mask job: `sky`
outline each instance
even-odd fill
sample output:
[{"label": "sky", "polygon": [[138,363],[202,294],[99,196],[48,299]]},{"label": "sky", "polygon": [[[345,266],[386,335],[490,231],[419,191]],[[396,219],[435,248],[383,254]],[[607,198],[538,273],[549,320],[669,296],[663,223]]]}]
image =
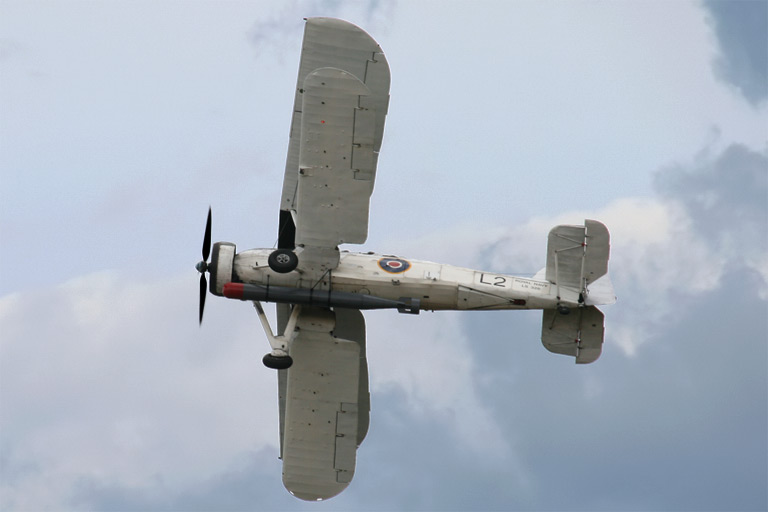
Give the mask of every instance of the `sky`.
[{"label": "sky", "polygon": [[[768,501],[768,2],[761,0],[576,2],[198,1],[0,1],[0,400],[0,510],[766,510]],[[209,296],[203,327],[197,327],[198,262],[208,205],[213,208],[213,237],[247,249],[276,243],[278,208],[304,16],[337,16],[362,26],[382,45],[392,72],[391,95],[366,244],[347,248],[530,276],[543,267],[549,228],[594,217],[608,225],[612,238],[610,272],[619,301],[604,308],[606,332],[602,358],[582,367],[540,345],[541,312],[366,313],[372,411],[370,433],[358,451],[357,473],[348,489],[328,502],[312,504],[293,499],[281,485],[275,374],[260,363],[269,348],[252,306]]]}]

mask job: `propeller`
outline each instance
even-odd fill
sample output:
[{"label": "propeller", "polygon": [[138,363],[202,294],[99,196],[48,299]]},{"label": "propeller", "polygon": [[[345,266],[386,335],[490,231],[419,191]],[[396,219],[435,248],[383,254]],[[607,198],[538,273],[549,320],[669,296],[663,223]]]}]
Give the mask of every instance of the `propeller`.
[{"label": "propeller", "polygon": [[202,260],[196,265],[196,269],[201,273],[200,281],[199,318],[199,323],[202,323],[204,309],[207,290],[207,280],[205,274],[208,270],[208,265],[207,261],[210,255],[211,243],[211,225],[212,215],[211,208],[209,207],[202,249]]}]

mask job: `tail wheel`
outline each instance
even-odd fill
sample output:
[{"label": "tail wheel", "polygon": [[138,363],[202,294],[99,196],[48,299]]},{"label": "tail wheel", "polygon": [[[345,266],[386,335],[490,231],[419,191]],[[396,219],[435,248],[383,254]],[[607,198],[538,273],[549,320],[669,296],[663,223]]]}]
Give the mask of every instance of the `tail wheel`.
[{"label": "tail wheel", "polygon": [[280,273],[287,273],[292,271],[298,266],[298,258],[294,252],[288,249],[278,249],[273,251],[268,258],[268,266],[274,271]]},{"label": "tail wheel", "polygon": [[272,354],[266,354],[263,358],[263,364],[267,367],[273,369],[279,370],[286,369],[292,366],[293,361],[291,357],[287,355],[283,356],[276,356]]}]

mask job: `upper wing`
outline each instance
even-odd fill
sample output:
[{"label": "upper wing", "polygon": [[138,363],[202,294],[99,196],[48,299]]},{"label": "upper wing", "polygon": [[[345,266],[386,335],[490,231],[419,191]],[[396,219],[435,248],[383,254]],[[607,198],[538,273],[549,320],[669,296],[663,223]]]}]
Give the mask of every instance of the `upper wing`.
[{"label": "upper wing", "polygon": [[[285,374],[285,395],[281,397],[281,409],[284,413],[284,419],[281,423],[281,436],[284,486],[298,498],[312,501],[330,498],[345,489],[353,477],[356,463],[356,450],[367,432],[369,409],[367,366],[364,349],[365,327],[360,311],[352,310],[336,313],[322,308],[302,308],[298,323],[298,334],[291,344],[290,353],[294,361]],[[346,335],[352,339],[343,339],[333,334]]]},{"label": "upper wing", "polygon": [[309,18],[306,24],[294,108],[281,202],[279,247],[293,248],[298,245],[304,249],[300,258],[302,267],[320,270],[334,268],[338,263],[337,246],[342,243],[363,243],[367,237],[369,202],[373,188],[378,154],[381,144],[389,99],[390,74],[387,62],[378,44],[363,30],[345,21],[328,18]]}]

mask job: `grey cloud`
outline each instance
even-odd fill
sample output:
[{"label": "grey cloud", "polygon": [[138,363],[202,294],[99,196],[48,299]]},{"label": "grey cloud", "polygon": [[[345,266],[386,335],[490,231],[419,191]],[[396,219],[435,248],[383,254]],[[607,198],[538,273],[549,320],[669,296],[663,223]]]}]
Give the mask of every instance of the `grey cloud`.
[{"label": "grey cloud", "polygon": [[167,484],[160,479],[145,487],[130,487],[121,483],[104,481],[93,478],[82,478],[78,484],[70,504],[74,507],[105,511],[141,510],[146,511],[204,511],[273,510],[290,508],[297,501],[286,492],[281,493],[280,466],[273,449],[264,449],[244,455],[242,465],[201,482],[197,482],[180,489]]},{"label": "grey cloud", "polygon": [[[765,509],[768,447],[768,372],[766,368],[768,325],[762,279],[746,261],[749,255],[765,255],[768,213],[768,157],[736,143],[717,155],[702,154],[694,163],[667,168],[656,174],[656,189],[665,201],[681,203],[697,236],[728,263],[717,288],[698,293],[671,288],[669,300],[655,301],[653,287],[637,281],[654,277],[640,274],[625,282],[617,305],[604,307],[607,333],[603,356],[597,363],[584,367],[574,365],[571,359],[551,354],[540,345],[541,312],[476,312],[462,317],[463,334],[470,342],[478,398],[507,437],[528,481],[514,482],[511,472],[495,466],[487,473],[477,470],[487,495],[472,508],[494,508],[562,510],[746,510]],[[652,329],[652,342],[633,357],[625,357],[615,344],[613,326],[628,306],[635,313],[636,328]],[[498,247],[477,256],[481,261],[497,258],[488,255],[499,251],[515,262],[528,253],[501,239]],[[663,327],[643,318],[645,312],[635,304],[667,309]],[[431,476],[453,483],[462,481],[446,468],[437,468]],[[690,254],[656,255],[662,262],[669,258],[685,259]],[[483,464],[469,456],[458,459],[471,467]]]},{"label": "grey cloud", "polygon": [[[607,334],[603,357],[593,365],[576,367],[571,359],[549,353],[539,343],[541,312],[477,312],[461,317],[462,336],[471,342],[472,380],[482,406],[504,434],[510,450],[510,460],[488,458],[473,452],[456,434],[457,415],[467,413],[460,408],[423,414],[411,410],[407,394],[398,385],[374,391],[371,432],[359,452],[357,474],[348,490],[326,503],[307,505],[284,492],[272,450],[251,454],[242,466],[175,492],[164,488],[133,489],[93,482],[82,486],[77,504],[97,509],[190,510],[308,509],[357,510],[720,510],[754,510],[768,507],[765,494],[768,417],[768,379],[765,366],[768,325],[758,279],[751,269],[739,263],[744,254],[765,250],[765,237],[757,232],[765,224],[766,156],[735,144],[714,157],[702,156],[694,164],[673,166],[657,173],[656,190],[665,199],[683,204],[697,234],[732,263],[715,290],[673,297],[664,326],[653,331],[653,341],[634,357],[625,357],[614,343],[612,327],[623,304],[654,304],[653,289],[628,281],[616,306],[605,307]],[[499,251],[514,254],[514,244],[504,243],[477,256],[482,260]],[[423,361],[423,372],[435,371],[430,360]],[[727,248],[735,240],[738,250]]]},{"label": "grey cloud", "polygon": [[[508,486],[495,478],[496,494],[510,501],[510,508],[574,510],[761,510],[768,506],[765,490],[768,450],[768,372],[766,368],[768,328],[762,278],[746,261],[747,256],[765,254],[768,213],[768,157],[736,143],[717,155],[701,155],[694,164],[673,166],[657,173],[655,187],[664,200],[682,204],[697,238],[704,240],[728,263],[717,288],[697,293],[671,288],[671,300],[654,301],[654,289],[636,281],[654,277],[642,275],[626,281],[617,305],[602,307],[606,315],[606,341],[600,361],[585,367],[576,366],[571,359],[547,353],[540,343],[541,312],[473,313],[462,318],[464,335],[473,345],[474,377],[480,399],[511,443],[530,482],[525,486]],[[652,342],[633,357],[625,357],[616,345],[612,328],[628,306],[634,311],[636,328],[652,329]],[[642,317],[645,313],[636,304],[668,309],[662,327]],[[690,254],[657,255],[660,261],[670,258],[685,259]],[[505,255],[516,251],[502,240],[499,248]]]},{"label": "grey cloud", "polygon": [[703,4],[707,11],[722,53],[714,60],[715,73],[723,80],[735,86],[749,102],[755,105],[768,98],[768,3],[764,0],[704,0]]},{"label": "grey cloud", "polygon": [[338,496],[324,503],[306,503],[293,498],[282,488],[279,463],[270,449],[251,454],[241,468],[229,471],[205,482],[194,484],[176,492],[160,482],[150,488],[132,488],[119,484],[110,484],[93,480],[82,482],[73,506],[99,510],[311,510],[508,510],[512,508],[527,509],[529,505],[522,485],[504,461],[489,462],[472,454],[459,444],[451,432],[454,420],[450,413],[427,415],[416,413],[407,406],[408,397],[399,389],[392,387],[376,393],[372,398],[374,405],[372,429],[358,453],[358,464],[355,477],[350,487]]},{"label": "grey cloud", "polygon": [[738,255],[746,256],[768,252],[768,155],[754,151],[740,144],[733,144],[714,159],[705,156],[692,165],[678,165],[661,170],[655,177],[655,188],[665,198],[682,202],[693,222],[693,226],[702,237],[712,241],[712,251],[726,252],[735,258],[734,263],[744,262]]},{"label": "grey cloud", "polygon": [[[540,312],[465,314],[463,335],[473,341],[474,380],[480,389],[480,399],[507,436],[515,460],[490,459],[473,452],[455,436],[456,415],[463,410],[424,413],[410,409],[408,395],[396,385],[374,392],[371,432],[358,453],[357,473],[350,488],[327,503],[312,504],[297,501],[283,490],[273,448],[249,454],[242,466],[176,491],[161,483],[142,489],[83,480],[74,506],[103,510],[395,510],[755,510],[768,506],[764,492],[768,396],[765,366],[768,329],[755,283],[747,270],[730,273],[723,287],[688,301],[652,350],[642,351],[637,358],[625,358],[608,345],[602,360],[585,368],[547,352],[538,341]],[[423,372],[433,371],[429,361],[424,361]],[[732,297],[726,312],[723,297]]]},{"label": "grey cloud", "polygon": [[[765,494],[768,416],[768,382],[765,365],[768,322],[753,272],[743,268],[725,276],[722,287],[677,304],[673,318],[652,345],[633,358],[625,358],[611,342],[611,307],[604,307],[608,332],[602,359],[583,368],[566,358],[550,354],[539,344],[540,312],[501,315],[494,313],[467,315],[464,322],[465,335],[484,348],[473,353],[480,396],[503,431],[508,432],[531,481],[532,495],[526,508],[569,510],[755,510],[767,507]],[[637,293],[626,289],[622,301],[634,301]]]}]

